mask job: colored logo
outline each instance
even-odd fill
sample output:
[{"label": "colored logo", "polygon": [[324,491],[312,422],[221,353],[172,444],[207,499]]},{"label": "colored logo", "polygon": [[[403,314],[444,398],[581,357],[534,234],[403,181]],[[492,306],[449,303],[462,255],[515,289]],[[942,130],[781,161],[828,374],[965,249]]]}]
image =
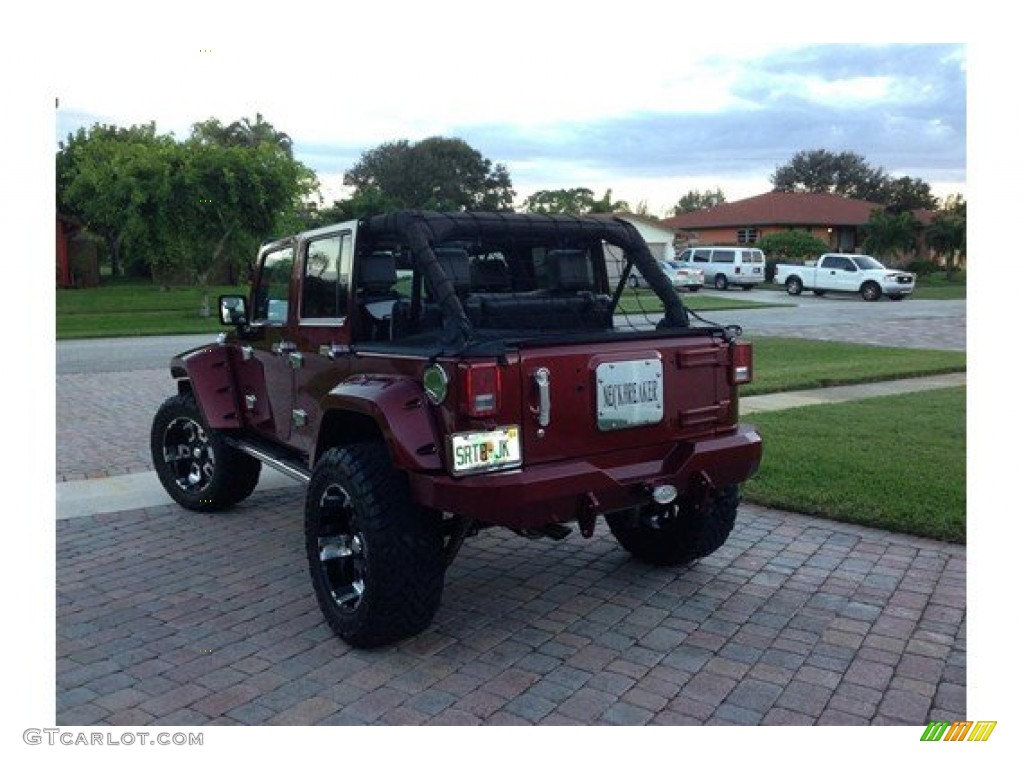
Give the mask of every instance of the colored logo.
[{"label": "colored logo", "polygon": [[987,741],[996,726],[997,721],[955,721],[951,723],[947,721],[932,721],[927,725],[920,741]]}]

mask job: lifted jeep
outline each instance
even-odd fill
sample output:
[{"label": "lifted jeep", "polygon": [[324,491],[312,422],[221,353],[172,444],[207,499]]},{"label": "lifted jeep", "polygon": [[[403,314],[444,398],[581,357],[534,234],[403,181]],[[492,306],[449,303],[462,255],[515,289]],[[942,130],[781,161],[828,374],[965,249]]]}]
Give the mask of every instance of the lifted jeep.
[{"label": "lifted jeep", "polygon": [[[185,508],[207,512],[222,511],[253,493],[263,463],[306,483],[305,544],[314,591],[328,625],[349,644],[368,648],[412,635],[428,627],[440,603],[445,571],[466,538],[487,526],[502,526],[528,537],[565,538],[573,522],[589,538],[602,515],[622,547],[646,562],[674,566],[706,556],[723,544],[735,524],[739,485],[757,471],[762,452],[757,432],[738,424],[737,386],[752,379],[752,353],[736,326],[693,325],[677,293],[631,223],[612,217],[402,211],[305,232],[261,247],[251,296],[222,296],[219,303],[222,322],[233,327],[214,344],[183,353],[170,364],[179,391],[155,415],[151,436],[154,465],[167,492]],[[651,290],[626,289],[636,269]]]}]

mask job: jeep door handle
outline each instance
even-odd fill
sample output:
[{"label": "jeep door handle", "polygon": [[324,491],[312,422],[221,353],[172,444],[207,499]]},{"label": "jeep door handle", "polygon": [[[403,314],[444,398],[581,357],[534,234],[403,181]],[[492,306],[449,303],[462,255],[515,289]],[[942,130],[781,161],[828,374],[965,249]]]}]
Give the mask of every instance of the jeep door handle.
[{"label": "jeep door handle", "polygon": [[539,408],[538,415],[538,422],[541,427],[546,427],[550,424],[551,416],[550,381],[550,371],[546,368],[540,368],[533,375],[538,391]]}]

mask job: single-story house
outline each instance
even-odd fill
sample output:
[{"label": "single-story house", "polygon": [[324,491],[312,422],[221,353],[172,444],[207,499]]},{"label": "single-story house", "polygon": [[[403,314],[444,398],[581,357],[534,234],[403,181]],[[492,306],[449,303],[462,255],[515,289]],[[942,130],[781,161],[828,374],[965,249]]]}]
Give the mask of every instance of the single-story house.
[{"label": "single-story house", "polygon": [[[676,230],[660,221],[639,214],[615,212],[614,217],[629,221],[637,230],[647,245],[652,255],[659,260],[670,260],[676,257],[675,243],[676,239]],[[605,260],[609,279],[614,285],[621,274],[624,264],[621,248],[605,244]]]},{"label": "single-story house", "polygon": [[[857,228],[867,223],[872,212],[882,206],[876,203],[829,194],[782,192],[769,192],[764,194],[665,219],[661,223],[676,231],[678,247],[713,244],[743,245],[752,244],[766,234],[796,230],[804,230],[828,244],[830,250],[836,252],[855,252],[861,244],[862,237]],[[934,215],[929,211],[913,211],[917,220],[926,226]]]}]

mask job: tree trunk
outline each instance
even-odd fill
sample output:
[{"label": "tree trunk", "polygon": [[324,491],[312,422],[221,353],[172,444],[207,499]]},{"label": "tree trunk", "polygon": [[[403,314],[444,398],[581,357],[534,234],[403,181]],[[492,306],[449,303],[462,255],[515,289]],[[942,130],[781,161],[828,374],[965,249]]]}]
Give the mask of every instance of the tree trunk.
[{"label": "tree trunk", "polygon": [[108,249],[110,253],[111,273],[111,277],[117,277],[121,274],[120,257],[120,253],[123,237],[120,235],[107,238]]}]

